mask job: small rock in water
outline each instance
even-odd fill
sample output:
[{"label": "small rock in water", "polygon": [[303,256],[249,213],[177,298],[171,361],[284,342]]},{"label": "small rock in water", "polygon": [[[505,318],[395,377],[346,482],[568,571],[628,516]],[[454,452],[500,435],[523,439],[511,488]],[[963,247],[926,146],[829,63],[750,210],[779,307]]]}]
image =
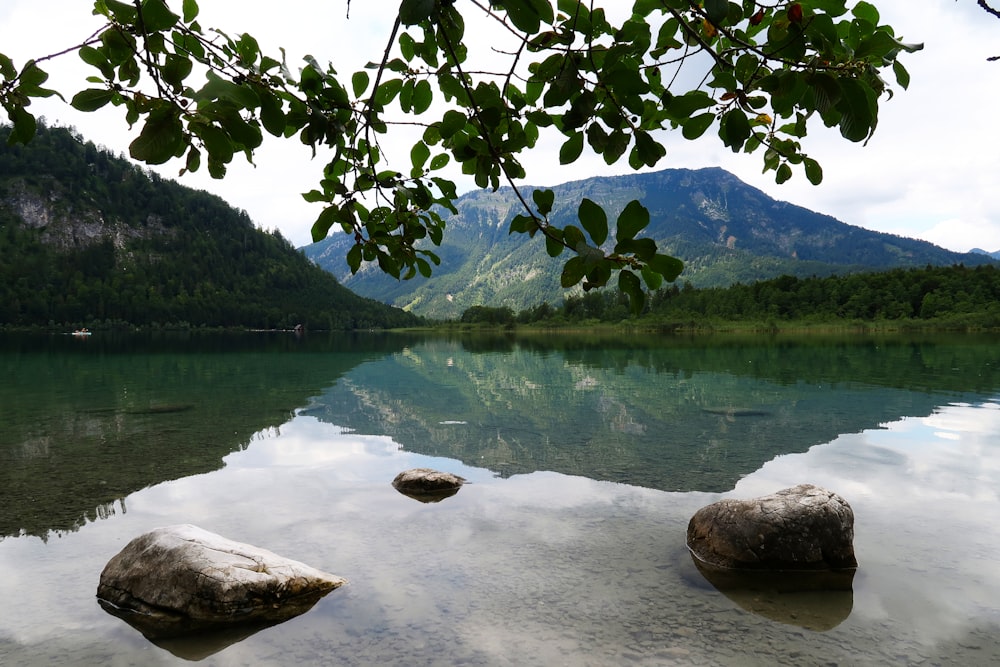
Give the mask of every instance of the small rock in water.
[{"label": "small rock in water", "polygon": [[457,493],[459,489],[466,480],[458,475],[426,468],[416,468],[399,473],[392,482],[392,486],[401,493],[422,502],[438,502]]}]

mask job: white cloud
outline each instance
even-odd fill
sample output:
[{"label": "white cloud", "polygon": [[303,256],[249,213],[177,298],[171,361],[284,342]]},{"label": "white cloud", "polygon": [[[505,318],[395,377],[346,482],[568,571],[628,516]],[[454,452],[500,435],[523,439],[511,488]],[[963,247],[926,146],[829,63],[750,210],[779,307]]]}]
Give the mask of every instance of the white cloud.
[{"label": "white cloud", "polygon": [[[870,229],[923,238],[955,250],[1000,249],[1000,190],[991,183],[1000,169],[1000,152],[993,119],[1000,102],[1000,63],[987,62],[986,57],[999,54],[1000,23],[969,1],[936,0],[915,6],[904,0],[875,0],[884,21],[894,26],[904,41],[926,43],[924,51],[902,57],[912,76],[911,87],[882,104],[879,128],[867,146],[848,143],[834,130],[819,128],[806,140],[805,149],[824,165],[825,181],[819,188],[809,185],[801,174],[782,186],[774,185],[773,174],[761,174],[761,156],[734,155],[713,139],[693,143],[668,136],[668,155],[659,168],[721,166],[768,194]],[[297,0],[276,11],[272,6],[226,0],[200,0],[202,24],[255,35],[267,50],[283,45],[293,66],[308,52],[346,76],[382,54],[390,25],[385,3],[351,2],[349,20],[346,1]],[[314,187],[324,163],[295,142],[271,140],[260,151],[256,167],[235,161],[225,182],[212,181],[204,174],[183,177],[183,183],[217,193],[244,210],[263,228],[278,228],[297,245],[309,242],[309,229],[320,208],[304,203],[299,193]],[[16,61],[56,51],[86,36],[97,24],[89,12],[90,3],[79,0],[5,0],[0,11],[0,45]],[[75,125],[88,139],[124,152],[130,139],[119,110],[84,115],[47,101],[36,105],[52,121]],[[530,182],[549,185],[595,175],[628,173],[628,166],[607,167],[601,158],[586,159],[566,168],[557,164],[555,140],[526,160]],[[87,70],[72,55],[48,63],[55,87],[70,91]],[[172,163],[159,170],[173,178],[181,165]],[[408,150],[409,142],[400,142],[400,150]]]}]

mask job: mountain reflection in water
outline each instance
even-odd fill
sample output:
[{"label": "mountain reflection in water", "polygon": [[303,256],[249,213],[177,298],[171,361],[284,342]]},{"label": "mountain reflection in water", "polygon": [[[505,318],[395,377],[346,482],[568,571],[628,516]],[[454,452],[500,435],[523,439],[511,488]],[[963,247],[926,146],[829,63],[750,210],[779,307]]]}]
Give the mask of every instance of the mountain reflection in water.
[{"label": "mountain reflection in water", "polygon": [[999,356],[988,339],[951,343],[905,340],[762,340],[720,337],[711,339],[651,340],[611,345],[606,341],[566,348],[552,341],[500,341],[491,349],[480,339],[427,342],[361,366],[317,396],[303,413],[366,434],[388,435],[406,449],[487,468],[502,476],[547,470],[670,491],[725,491],[770,459],[909,416],[925,416],[949,400],[975,400],[1000,387]]}]

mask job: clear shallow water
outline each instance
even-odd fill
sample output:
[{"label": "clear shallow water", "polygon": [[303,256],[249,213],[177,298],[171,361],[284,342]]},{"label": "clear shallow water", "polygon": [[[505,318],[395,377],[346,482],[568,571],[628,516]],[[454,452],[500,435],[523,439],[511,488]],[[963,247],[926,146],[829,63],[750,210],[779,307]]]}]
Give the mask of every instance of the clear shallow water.
[{"label": "clear shallow water", "polygon": [[[222,445],[220,467],[149,485],[103,504],[77,527],[0,539],[0,661],[4,664],[180,664],[197,655],[207,664],[746,665],[990,664],[1000,659],[1000,565],[996,556],[1000,544],[1000,403],[977,385],[964,394],[945,377],[943,391],[835,381],[815,393],[800,379],[744,376],[678,362],[685,372],[670,374],[573,361],[564,353],[476,352],[440,343],[421,343],[349,362],[326,388],[313,389],[291,419]],[[156,526],[184,522],[264,547],[350,579],[303,616],[226,646],[160,646],[99,609],[93,595],[102,565],[133,537]],[[647,417],[627,395],[651,383],[704,379],[703,392],[722,385],[738,406],[754,395],[784,406],[793,391],[811,407],[823,397],[826,416],[862,412],[848,407],[880,402],[884,414],[906,404],[913,413],[857,430],[846,416],[844,433],[767,457],[747,471],[744,444],[757,451],[776,436],[765,420],[783,419],[780,431],[821,434],[812,415],[778,414],[774,406],[752,426],[733,415],[678,410],[681,418],[708,415],[700,427],[715,443],[691,442],[694,451],[716,455],[686,457],[681,466],[725,469],[729,451],[738,462],[724,474],[680,476],[693,486],[732,475],[735,484],[721,491],[671,490],[609,480],[613,470],[636,477],[627,449],[617,465],[587,437],[564,432],[583,417],[552,417],[548,441],[589,450],[598,472],[591,476],[548,470],[510,445],[510,432],[534,433],[524,422],[552,407],[538,402],[507,431],[482,415],[504,416],[504,400],[483,412],[483,400],[460,402],[455,396],[502,396],[516,377],[548,376],[551,395],[579,397],[570,405],[594,406],[594,390],[602,386],[645,431],[665,430],[667,403]],[[730,597],[715,590],[694,570],[683,544],[687,520],[699,507],[723,497],[751,497],[803,482],[825,485],[846,497],[855,509],[858,570],[852,595]],[[395,492],[388,483],[398,471],[418,465],[453,471],[471,480],[457,495],[437,504],[423,505]],[[427,393],[414,368],[434,365],[442,353],[472,381],[437,382],[451,399],[415,400]],[[23,459],[52,459],[60,445],[50,440],[47,451],[25,450],[24,430],[8,427],[5,470],[23,470]],[[180,446],[171,437],[192,438],[192,408],[140,433],[160,433],[159,447]],[[505,471],[474,464],[490,451],[473,445],[507,439]],[[553,469],[586,460],[553,447]],[[277,368],[296,369],[286,352],[270,352]],[[459,429],[468,451],[456,454],[449,429]],[[139,429],[125,414],[114,413],[130,433]],[[601,423],[625,424],[618,408]],[[314,368],[331,353],[316,353],[306,366]],[[659,479],[676,479],[667,460]],[[744,348],[741,354],[759,361],[760,349]],[[635,428],[613,431],[642,440]],[[48,481],[40,478],[31,493],[40,493]],[[105,427],[92,426],[114,447]],[[936,407],[918,415],[929,397]],[[594,379],[578,386],[581,372]]]}]

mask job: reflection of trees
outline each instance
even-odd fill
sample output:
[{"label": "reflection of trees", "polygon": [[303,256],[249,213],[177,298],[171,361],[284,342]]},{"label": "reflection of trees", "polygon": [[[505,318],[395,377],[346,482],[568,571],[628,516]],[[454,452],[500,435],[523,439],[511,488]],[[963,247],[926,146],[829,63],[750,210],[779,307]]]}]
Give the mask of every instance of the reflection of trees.
[{"label": "reflection of trees", "polygon": [[[723,491],[773,457],[830,441],[839,435],[874,428],[904,416],[925,415],[961,394],[985,395],[1000,386],[1000,374],[990,340],[966,336],[955,339],[815,339],[715,337],[678,340],[637,336],[613,341],[579,338],[440,340],[411,348],[407,354],[358,368],[324,395],[310,414],[364,433],[389,434],[406,449],[430,455],[450,457],[506,475],[547,469],[668,490]],[[983,369],[975,374],[954,369]]]},{"label": "reflection of trees", "polygon": [[6,416],[0,438],[0,483],[5,510],[0,515],[0,537],[22,534],[44,537],[50,532],[73,531],[88,522],[124,512],[127,495],[149,485],[221,468],[224,455],[246,448],[260,432],[279,427],[313,396],[359,362],[399,350],[408,340],[401,337],[371,336],[357,343],[364,352],[349,352],[350,338],[341,336],[296,342],[290,335],[273,338],[219,335],[178,340],[69,341],[39,338],[6,342],[6,354],[0,355],[0,370],[7,380],[0,392]]}]

